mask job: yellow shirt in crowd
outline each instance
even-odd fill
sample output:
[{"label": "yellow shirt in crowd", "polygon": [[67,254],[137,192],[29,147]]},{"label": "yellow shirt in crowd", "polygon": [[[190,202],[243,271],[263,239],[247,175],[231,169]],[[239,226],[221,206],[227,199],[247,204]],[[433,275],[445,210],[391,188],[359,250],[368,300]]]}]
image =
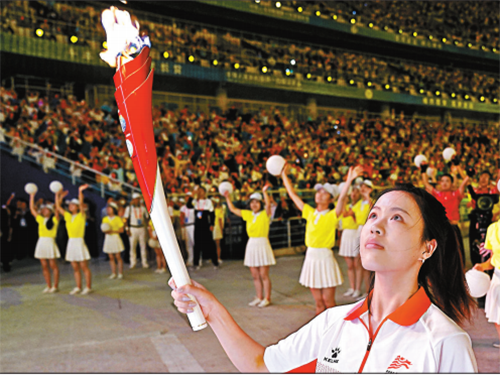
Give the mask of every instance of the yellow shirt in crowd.
[{"label": "yellow shirt in crowd", "polygon": [[485,242],[485,248],[493,251],[491,258],[491,263],[495,268],[500,269],[500,221],[495,222],[497,223],[493,223],[488,227]]},{"label": "yellow shirt in crowd", "polygon": [[353,211],[356,217],[356,222],[357,226],[363,225],[365,224],[368,217],[369,211],[370,213],[371,202],[367,202],[362,200],[359,200],[352,208]]},{"label": "yellow shirt in crowd", "polygon": [[51,230],[47,229],[46,224],[46,218],[45,218],[41,215],[37,215],[36,217],[36,221],[38,224],[38,231],[39,237],[45,237],[56,238],[57,233],[58,225],[59,222],[55,216],[53,217],[53,221],[54,225]]},{"label": "yellow shirt in crowd", "polygon": [[302,213],[302,217],[307,220],[305,239],[305,243],[307,247],[333,249],[335,242],[335,234],[338,221],[338,218],[335,210],[331,210],[320,212],[317,211],[309,205],[305,203]]},{"label": "yellow shirt in crowd", "polygon": [[255,214],[250,210],[241,210],[242,218],[246,223],[246,228],[248,236],[252,238],[259,237],[268,237],[269,232],[270,220],[265,210],[263,210]]},{"label": "yellow shirt in crowd", "polygon": [[85,229],[86,221],[85,216],[80,212],[75,215],[73,215],[67,211],[64,214],[64,218],[66,223],[66,227],[68,234],[68,238],[83,238],[85,233]]},{"label": "yellow shirt in crowd", "polygon": [[113,218],[106,216],[103,218],[102,223],[107,223],[110,225],[111,229],[111,231],[117,231],[121,229],[124,225],[123,220],[119,217],[115,215]]},{"label": "yellow shirt in crowd", "polygon": [[[357,223],[351,215],[345,216],[344,213],[341,217],[342,223],[342,229],[354,229],[354,230],[358,228],[358,224]],[[351,208],[354,212],[354,206],[350,206],[352,207],[347,207],[347,209]]]}]

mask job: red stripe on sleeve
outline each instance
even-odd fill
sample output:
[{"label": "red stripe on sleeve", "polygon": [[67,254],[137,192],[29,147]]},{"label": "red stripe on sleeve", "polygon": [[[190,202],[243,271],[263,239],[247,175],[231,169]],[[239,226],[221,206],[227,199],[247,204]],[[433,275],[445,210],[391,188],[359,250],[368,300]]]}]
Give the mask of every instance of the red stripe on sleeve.
[{"label": "red stripe on sleeve", "polygon": [[316,360],[291,370],[286,373],[315,373],[317,361],[317,358]]}]

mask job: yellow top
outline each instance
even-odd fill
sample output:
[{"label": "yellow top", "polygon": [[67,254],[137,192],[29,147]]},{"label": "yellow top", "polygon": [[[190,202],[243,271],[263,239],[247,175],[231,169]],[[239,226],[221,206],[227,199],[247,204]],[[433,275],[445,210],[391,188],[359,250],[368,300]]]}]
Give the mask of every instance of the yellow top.
[{"label": "yellow top", "polygon": [[255,214],[250,210],[241,210],[242,218],[246,223],[246,228],[248,236],[252,238],[259,237],[268,237],[269,232],[270,220],[265,210],[263,210]]},{"label": "yellow top", "polygon": [[119,217],[115,215],[113,218],[106,216],[103,218],[102,223],[107,223],[110,225],[111,229],[111,231],[117,231],[121,229],[124,225],[123,220]]},{"label": "yellow top", "polygon": [[368,217],[368,215],[370,211],[371,202],[367,202],[360,199],[352,208],[353,212],[355,213],[357,226],[360,226],[365,224]]},{"label": "yellow top", "polygon": [[[343,213],[341,217],[342,223],[342,229],[354,229],[354,230],[358,228],[358,224],[355,222],[353,217],[349,215],[347,216],[346,217]],[[349,204],[348,209],[354,209],[354,208],[351,204],[350,206]]]},{"label": "yellow top", "polygon": [[220,206],[222,207],[219,207],[215,208],[215,225],[217,226],[219,222],[218,218],[219,219],[221,219],[223,224],[224,224],[224,207]]},{"label": "yellow top", "polygon": [[496,221],[498,222],[493,223],[488,227],[485,242],[485,248],[493,251],[491,258],[491,264],[496,268],[500,269],[500,221]]},{"label": "yellow top", "polygon": [[47,219],[45,218],[41,215],[37,215],[36,218],[36,222],[39,224],[38,229],[39,237],[45,237],[56,238],[57,233],[58,225],[59,222],[55,216],[53,218],[54,225],[51,230],[47,229],[46,225]]},{"label": "yellow top", "polygon": [[305,203],[302,213],[302,217],[307,220],[305,239],[305,243],[307,247],[320,248],[325,248],[332,249],[335,243],[335,234],[338,221],[338,218],[335,210],[326,210],[322,212],[317,211],[309,205]]},{"label": "yellow top", "polygon": [[68,238],[83,238],[85,233],[85,229],[86,223],[85,216],[80,212],[75,215],[73,215],[67,211],[64,214],[64,218],[66,223],[66,227],[68,234]]}]

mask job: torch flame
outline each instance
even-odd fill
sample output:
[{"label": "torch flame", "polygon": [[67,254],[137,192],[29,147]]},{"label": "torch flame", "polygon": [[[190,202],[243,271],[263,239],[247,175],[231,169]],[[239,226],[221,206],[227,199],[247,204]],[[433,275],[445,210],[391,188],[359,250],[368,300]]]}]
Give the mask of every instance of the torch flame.
[{"label": "torch flame", "polygon": [[133,59],[132,55],[140,50],[145,46],[151,46],[148,36],[141,38],[139,35],[139,23],[131,19],[130,14],[126,11],[122,11],[115,7],[112,7],[103,11],[102,16],[102,24],[106,32],[107,38],[107,50],[100,53],[100,57],[112,67],[116,67]]}]

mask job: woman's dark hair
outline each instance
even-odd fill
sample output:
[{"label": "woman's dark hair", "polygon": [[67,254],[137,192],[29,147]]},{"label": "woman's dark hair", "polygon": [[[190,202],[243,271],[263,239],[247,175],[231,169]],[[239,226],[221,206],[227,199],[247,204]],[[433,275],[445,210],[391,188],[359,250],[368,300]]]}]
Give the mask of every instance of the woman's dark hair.
[{"label": "woman's dark hair", "polygon": [[115,207],[111,205],[106,206],[112,208],[113,212],[115,216],[118,215],[118,209]]},{"label": "woman's dark hair", "polygon": [[250,205],[252,200],[255,200],[259,202],[260,203],[260,207],[259,211],[260,211],[264,210],[265,206],[263,201],[261,200],[254,199],[250,199],[248,202],[247,207],[248,210],[251,210]]},{"label": "woman's dark hair", "polygon": [[[383,191],[376,199],[388,193],[396,191],[405,192],[411,195],[419,207],[423,218],[424,226],[422,241],[436,240],[437,246],[432,256],[425,261],[420,270],[418,277],[418,282],[424,289],[430,300],[455,322],[460,324],[465,321],[470,321],[472,314],[471,309],[477,305],[470,295],[465,278],[465,274],[458,240],[454,230],[447,217],[444,206],[433,196],[423,189],[415,187],[411,184],[403,184]],[[373,289],[374,281],[373,278],[369,289]]]},{"label": "woman's dark hair", "polygon": [[54,214],[51,214],[46,223],[46,227],[49,231],[50,230],[54,227]]}]

